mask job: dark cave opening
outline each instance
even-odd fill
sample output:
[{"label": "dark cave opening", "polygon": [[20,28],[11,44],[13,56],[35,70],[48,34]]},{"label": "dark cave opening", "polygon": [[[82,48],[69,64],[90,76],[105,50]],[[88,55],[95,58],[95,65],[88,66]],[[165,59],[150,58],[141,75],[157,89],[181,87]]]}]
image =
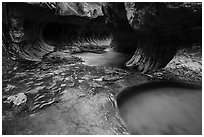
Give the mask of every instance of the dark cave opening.
[{"label": "dark cave opening", "polygon": [[50,23],[46,25],[43,30],[43,37],[45,41],[49,43],[49,42],[56,43],[69,42],[73,41],[78,35],[79,26],[71,24],[70,25],[55,23]]}]

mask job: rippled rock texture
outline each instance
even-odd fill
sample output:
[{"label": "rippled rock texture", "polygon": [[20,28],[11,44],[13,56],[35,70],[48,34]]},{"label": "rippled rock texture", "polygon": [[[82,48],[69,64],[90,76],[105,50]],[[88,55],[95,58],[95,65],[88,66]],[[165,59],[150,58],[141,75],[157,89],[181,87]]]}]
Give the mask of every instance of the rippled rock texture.
[{"label": "rippled rock texture", "polygon": [[[58,3],[3,3],[3,10],[3,24],[4,28],[3,33],[4,43],[6,44],[6,48],[9,52],[13,59],[17,60],[21,60],[40,61],[44,55],[61,47],[70,46],[77,40],[78,43],[82,43],[84,41],[90,41],[91,37],[93,41],[94,38],[99,39],[108,36],[108,31],[106,31],[106,27],[104,21],[104,19],[98,11],[100,10],[100,6],[96,4],[93,6],[87,8],[86,3],[62,3],[64,4]],[[92,11],[96,12],[93,18]],[[90,13],[92,15],[87,15]]]},{"label": "rippled rock texture", "polygon": [[152,72],[158,69],[163,68],[172,60],[178,50],[183,48],[190,47],[195,43],[202,43],[202,3],[180,3],[182,2],[170,3],[152,2],[148,3],[142,2],[144,3],[109,3],[104,6],[104,13],[106,17],[107,25],[108,25],[113,36],[112,45],[114,45],[116,51],[127,52],[133,56],[125,65],[131,68],[134,68],[138,71],[143,73]]},{"label": "rippled rock texture", "polygon": [[[129,60],[132,64],[147,60],[141,56],[139,54],[146,55],[140,50],[136,50],[136,47],[132,48],[128,48],[132,54],[127,55],[115,52],[109,52],[110,46],[117,48],[117,43],[126,47],[128,42],[138,45],[134,34],[128,32],[136,30],[143,23],[134,24],[139,13],[139,19],[145,17],[144,15],[154,12],[148,9],[143,12],[143,8],[151,6],[145,4],[139,8],[135,7],[134,3],[120,3],[114,6],[116,15],[121,12],[121,18],[115,18],[111,16],[113,12],[107,11],[107,7],[112,8],[110,3],[77,3],[72,2],[62,3],[36,3],[31,2],[29,3],[3,3],[3,56],[2,107],[3,134],[110,134],[128,134],[126,127],[118,112],[116,105],[116,97],[122,90],[128,86],[141,84],[150,80],[161,79],[180,79],[195,82],[202,82],[202,58],[201,50],[198,47],[193,53],[180,51],[176,56],[167,67],[154,73],[139,74],[134,68],[125,66],[125,62]],[[86,60],[74,54],[83,52],[91,52]],[[109,21],[113,21],[113,25],[112,29],[119,27],[116,33],[109,28],[107,24],[112,25]],[[146,36],[145,39],[139,39],[144,42],[140,46],[145,45],[149,40]],[[127,16],[125,10],[117,10],[122,4],[127,10]],[[147,63],[146,68],[139,63],[142,71],[149,69]],[[123,68],[117,65],[123,60]],[[127,31],[123,24],[127,25],[129,29]],[[88,66],[87,60],[89,60],[92,66]],[[125,18],[125,23],[119,24]],[[159,69],[153,67],[149,70]],[[157,47],[151,46],[156,51]],[[108,16],[104,15],[104,12],[108,14]],[[136,54],[131,58],[135,51]],[[158,62],[152,62],[153,65]],[[114,67],[111,63],[116,64]],[[135,55],[139,55],[136,59]]]},{"label": "rippled rock texture", "polygon": [[[128,134],[122,121],[119,116],[116,108],[114,95],[117,94],[117,87],[113,88],[116,90],[111,89],[112,83],[108,84],[109,81],[112,82],[119,80],[128,75],[128,72],[122,70],[112,69],[105,69],[97,67],[90,67],[82,65],[64,65],[62,64],[58,66],[47,66],[47,69],[43,70],[39,64],[39,69],[24,70],[9,74],[11,75],[4,78],[3,87],[3,134]],[[114,78],[112,74],[115,74]]]},{"label": "rippled rock texture", "polygon": [[134,68],[141,73],[151,72],[164,67],[171,61],[179,48],[192,47],[192,44],[201,42],[202,18],[202,3],[118,3],[81,3],[77,2],[55,3],[30,3],[3,3],[3,41],[8,52],[12,59],[19,60],[41,61],[42,57],[50,52],[66,47],[70,47],[74,45],[78,46],[87,41],[91,44],[96,44],[95,40],[110,38],[111,35],[112,40],[110,46],[114,47],[115,50],[121,52],[126,52],[132,55],[132,57],[126,64],[127,67]]}]

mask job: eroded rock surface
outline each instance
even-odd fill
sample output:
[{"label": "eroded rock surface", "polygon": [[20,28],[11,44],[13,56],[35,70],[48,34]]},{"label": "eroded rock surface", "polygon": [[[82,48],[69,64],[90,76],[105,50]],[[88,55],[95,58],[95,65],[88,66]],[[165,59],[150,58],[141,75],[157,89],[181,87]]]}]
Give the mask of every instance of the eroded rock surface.
[{"label": "eroded rock surface", "polygon": [[[97,42],[90,38],[77,40],[71,43],[67,42],[68,38],[72,40],[75,38],[69,36],[71,31],[67,24],[63,25],[60,23],[68,21],[70,25],[77,24],[83,31],[91,29],[87,27],[91,23],[104,21],[102,17],[96,20],[94,13],[100,3],[93,4],[88,4],[90,11],[77,11],[80,6],[72,3],[63,5],[58,12],[58,3],[32,3],[26,9],[13,7],[9,10],[14,12],[10,12],[9,17],[11,20],[11,26],[7,28],[4,38],[10,42],[5,49],[10,52],[8,56],[13,56],[11,62],[16,59],[23,58],[25,60],[12,67],[3,75],[2,88],[2,108],[3,112],[2,117],[3,125],[2,134],[128,134],[125,125],[119,116],[115,104],[115,98],[121,90],[128,86],[141,84],[153,79],[179,79],[196,82],[201,82],[202,78],[201,59],[201,53],[195,54],[188,53],[184,55],[179,53],[167,68],[153,73],[140,74],[131,69],[106,66],[88,66],[81,58],[73,56],[74,53],[87,52],[91,52],[96,53],[103,57],[102,53],[106,52],[105,49],[110,46],[110,39],[104,44],[101,37],[93,37]],[[61,16],[71,15],[88,16],[90,15],[91,21],[86,18],[64,18]],[[104,32],[100,28],[104,28],[103,23],[98,26],[92,27],[98,32]],[[40,10],[35,10],[31,18],[29,12],[25,12],[36,8]],[[45,18],[35,19],[39,17],[41,11]],[[28,25],[24,30],[23,22]],[[25,20],[18,17],[25,16]],[[119,55],[116,59],[121,60]],[[8,23],[5,19],[4,25]],[[8,59],[4,66],[10,61]],[[20,3],[20,7],[25,4]],[[86,8],[85,2],[83,7]],[[70,12],[66,12],[68,8]],[[62,14],[59,18],[58,14]],[[187,73],[189,75],[182,75]]]}]

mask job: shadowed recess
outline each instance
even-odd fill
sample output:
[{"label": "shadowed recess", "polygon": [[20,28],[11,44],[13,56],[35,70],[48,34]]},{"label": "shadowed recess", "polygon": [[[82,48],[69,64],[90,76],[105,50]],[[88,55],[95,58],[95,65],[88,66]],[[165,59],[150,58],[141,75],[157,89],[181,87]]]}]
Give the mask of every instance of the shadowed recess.
[{"label": "shadowed recess", "polygon": [[4,28],[3,33],[3,39],[7,46],[6,47],[13,59],[24,60],[36,61],[40,61],[43,56],[48,53],[61,46],[74,44],[72,43],[77,42],[93,42],[94,40],[98,40],[108,38],[109,34],[106,27],[104,18],[103,16],[99,16],[95,18],[86,17],[82,16],[70,15],[64,16],[57,14],[55,9],[46,8],[41,6],[27,3],[4,3],[3,14],[4,14],[3,19],[3,24]]}]

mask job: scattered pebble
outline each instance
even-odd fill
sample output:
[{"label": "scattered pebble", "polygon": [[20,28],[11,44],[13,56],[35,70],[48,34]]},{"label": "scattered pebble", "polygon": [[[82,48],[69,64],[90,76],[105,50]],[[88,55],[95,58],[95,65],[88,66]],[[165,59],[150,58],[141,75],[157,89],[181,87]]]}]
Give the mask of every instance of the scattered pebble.
[{"label": "scattered pebble", "polygon": [[66,75],[66,73],[61,73],[62,76]]},{"label": "scattered pebble", "polygon": [[61,88],[62,87],[66,86],[66,84],[61,84]]},{"label": "scattered pebble", "polygon": [[79,80],[78,79],[79,83],[81,83],[85,80]]},{"label": "scattered pebble", "polygon": [[101,77],[97,79],[92,79],[95,81],[103,81],[103,78]]}]

